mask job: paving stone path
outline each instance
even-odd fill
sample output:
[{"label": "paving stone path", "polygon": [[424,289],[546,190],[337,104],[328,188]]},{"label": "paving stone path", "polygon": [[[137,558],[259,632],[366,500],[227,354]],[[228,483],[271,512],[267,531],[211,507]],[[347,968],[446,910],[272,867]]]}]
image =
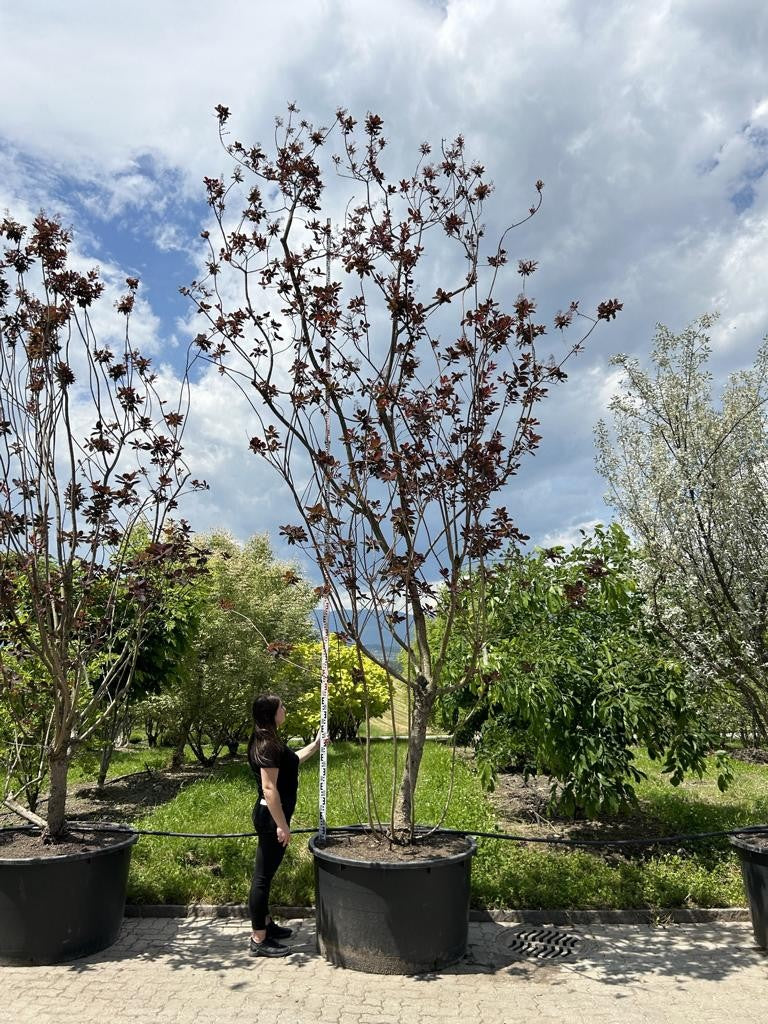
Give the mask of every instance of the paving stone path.
[{"label": "paving stone path", "polygon": [[715,1024],[764,1024],[768,1017],[768,955],[754,947],[749,924],[724,922],[664,926],[606,925],[549,928],[520,923],[472,922],[466,960],[439,973],[412,977],[374,976],[333,968],[315,953],[313,920],[296,920],[292,956],[276,962],[250,958],[247,952],[248,922],[230,918],[126,918],[117,944],[102,953],[60,966],[32,968],[0,967],[0,1024],[232,1024],[251,1021],[261,1024],[497,1024]]}]

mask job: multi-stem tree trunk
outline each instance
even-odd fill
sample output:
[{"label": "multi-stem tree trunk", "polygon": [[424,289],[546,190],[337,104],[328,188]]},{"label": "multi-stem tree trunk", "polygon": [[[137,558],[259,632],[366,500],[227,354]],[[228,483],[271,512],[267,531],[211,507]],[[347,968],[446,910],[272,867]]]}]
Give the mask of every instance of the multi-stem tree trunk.
[{"label": "multi-stem tree trunk", "polygon": [[97,788],[103,788],[105,784],[109,768],[114,751],[114,740],[110,739],[104,742],[101,752],[99,770],[97,780]]},{"label": "multi-stem tree trunk", "polygon": [[115,702],[112,713],[103,726],[103,743],[101,751],[99,771],[96,785],[100,788],[105,785],[108,772],[114,752],[118,735],[123,726],[124,704]]},{"label": "multi-stem tree trunk", "polygon": [[185,722],[180,725],[180,730],[177,736],[171,760],[171,767],[175,769],[181,768],[184,764],[185,760],[185,749],[189,735],[190,727],[189,722]]}]

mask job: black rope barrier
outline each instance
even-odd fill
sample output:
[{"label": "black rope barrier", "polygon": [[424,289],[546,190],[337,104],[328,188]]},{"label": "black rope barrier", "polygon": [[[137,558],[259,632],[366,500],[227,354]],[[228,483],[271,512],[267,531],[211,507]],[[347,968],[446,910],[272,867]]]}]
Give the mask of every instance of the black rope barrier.
[{"label": "black rope barrier", "polygon": [[[573,839],[558,837],[536,837],[500,832],[479,831],[443,828],[436,830],[445,835],[454,835],[464,837],[485,838],[533,844],[578,847],[607,847],[648,846],[703,841],[709,839],[753,835],[768,835],[768,825],[756,825],[737,828],[696,833],[683,833],[657,837],[644,837],[589,839]],[[256,839],[256,832],[222,833],[203,833],[142,829],[131,826],[111,823],[81,823],[72,821],[67,824],[70,830],[84,832],[126,833],[141,836],[196,839]],[[329,834],[370,833],[375,831],[364,825],[333,826],[327,829]],[[40,827],[33,825],[0,828],[0,834],[38,831]],[[316,833],[318,827],[300,827],[291,829],[291,835]],[[416,828],[428,829],[427,825]]]}]

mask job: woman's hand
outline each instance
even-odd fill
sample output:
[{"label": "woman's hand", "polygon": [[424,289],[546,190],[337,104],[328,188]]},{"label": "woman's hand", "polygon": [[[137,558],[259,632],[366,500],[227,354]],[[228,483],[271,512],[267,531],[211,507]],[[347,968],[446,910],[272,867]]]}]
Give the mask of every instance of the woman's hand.
[{"label": "woman's hand", "polygon": [[321,731],[319,730],[312,741],[296,752],[299,759],[300,764],[304,764],[309,759],[319,752],[322,742]]},{"label": "woman's hand", "polygon": [[286,828],[284,829],[278,826],[277,829],[277,839],[280,844],[287,848],[291,839],[291,835],[290,828]]}]

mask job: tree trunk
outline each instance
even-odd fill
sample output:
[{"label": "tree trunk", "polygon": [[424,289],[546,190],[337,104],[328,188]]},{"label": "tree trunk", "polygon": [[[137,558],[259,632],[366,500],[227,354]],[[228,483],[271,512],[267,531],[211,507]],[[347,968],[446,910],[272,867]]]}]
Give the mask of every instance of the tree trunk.
[{"label": "tree trunk", "polygon": [[418,676],[415,685],[411,730],[409,738],[407,756],[400,788],[400,804],[398,816],[403,827],[411,828],[413,824],[413,794],[416,786],[426,738],[428,725],[435,698],[435,691],[424,676]]},{"label": "tree trunk", "polygon": [[97,788],[102,788],[105,784],[108,771],[114,750],[114,742],[111,740],[107,740],[102,747],[99,771],[97,781]]},{"label": "tree trunk", "polygon": [[171,768],[176,769],[180,768],[184,765],[185,759],[185,749],[189,735],[189,731],[190,727],[188,722],[183,722],[177,737],[171,761]]},{"label": "tree trunk", "polygon": [[121,727],[121,721],[124,721],[124,714],[126,710],[125,701],[115,703],[111,713],[105,722],[103,728],[104,739],[101,753],[100,766],[97,781],[97,787],[102,788],[105,784],[107,775],[116,745],[117,737]]},{"label": "tree trunk", "polygon": [[60,836],[64,830],[67,792],[67,780],[69,765],[69,758],[64,752],[52,756],[50,760],[50,785],[47,814],[47,825],[48,833],[54,837]]},{"label": "tree trunk", "polygon": [[184,765],[185,759],[186,736],[182,736],[175,745],[171,760],[171,768],[176,769],[180,768]]}]

